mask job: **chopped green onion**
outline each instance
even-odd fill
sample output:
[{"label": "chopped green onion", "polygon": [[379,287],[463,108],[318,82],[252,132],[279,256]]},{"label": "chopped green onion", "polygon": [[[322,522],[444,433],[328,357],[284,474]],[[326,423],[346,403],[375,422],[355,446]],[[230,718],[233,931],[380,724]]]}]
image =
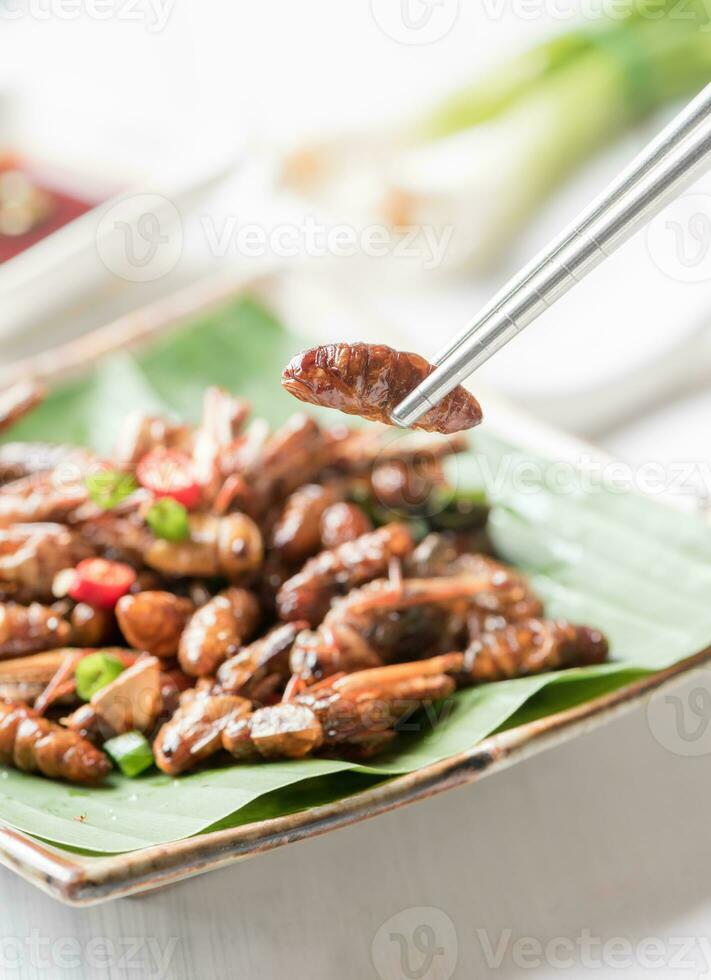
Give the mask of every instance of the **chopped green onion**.
[{"label": "chopped green onion", "polygon": [[135,777],[153,765],[154,759],[151,747],[144,735],[138,731],[131,731],[108,740],[103,747],[106,752],[117,765],[123,774],[128,777]]},{"label": "chopped green onion", "polygon": [[132,474],[116,470],[100,470],[86,476],[85,484],[93,502],[103,509],[112,509],[129,496],[137,489],[137,483]]},{"label": "chopped green onion", "polygon": [[124,666],[119,658],[111,654],[98,652],[82,658],[78,663],[75,669],[75,677],[77,693],[82,700],[89,701],[93,695],[117,678],[124,671]]},{"label": "chopped green onion", "polygon": [[182,541],[189,537],[190,532],[187,508],[170,497],[165,497],[158,500],[151,506],[146,515],[146,520],[150,528],[156,537],[162,538],[171,541]]}]

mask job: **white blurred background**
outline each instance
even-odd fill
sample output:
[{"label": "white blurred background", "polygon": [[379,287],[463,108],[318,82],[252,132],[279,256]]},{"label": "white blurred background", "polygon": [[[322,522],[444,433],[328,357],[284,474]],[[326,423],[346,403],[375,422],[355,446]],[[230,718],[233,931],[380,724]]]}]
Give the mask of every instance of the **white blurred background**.
[{"label": "white blurred background", "polygon": [[[288,216],[296,222],[299,204],[276,196],[271,182],[278,153],[316,135],[395,126],[451,91],[542,39],[588,24],[595,4],[442,1],[432,7],[431,23],[424,33],[402,27],[400,0],[360,0],[342,5],[320,0],[298,5],[273,0],[236,4],[179,0],[95,0],[5,0],[1,25],[5,41],[0,73],[9,143],[117,189],[148,189],[176,201],[183,217],[184,245],[178,265],[156,281],[129,284],[73,261],[54,289],[33,288],[31,276],[10,284],[0,311],[0,353],[6,360],[96,326],[186,282],[218,270],[240,275],[256,264],[233,245],[211,246],[205,223],[226,235],[228,220],[260,223],[268,228]],[[595,438],[634,460],[665,459],[671,452],[706,454],[707,378],[711,370],[711,345],[706,340],[711,285],[711,205],[697,195],[711,192],[711,179],[704,179],[691,198],[671,206],[651,233],[641,233],[481,372],[481,379],[549,420]],[[263,256],[265,260],[337,282],[343,296],[395,325],[426,355],[437,349],[516,268],[579,210],[661,125],[678,104],[672,102],[586,161],[534,214],[492,267],[456,275],[410,262],[404,273],[377,259],[368,266],[347,258]],[[666,222],[674,221],[689,239],[681,244],[695,257],[692,270],[674,260],[675,237]],[[466,222],[456,233],[476,235],[476,223],[463,211]],[[578,108],[581,115],[596,110],[583,90]],[[319,213],[306,199],[301,214]],[[74,276],[78,292],[63,296]],[[702,210],[701,230],[693,223]]]}]

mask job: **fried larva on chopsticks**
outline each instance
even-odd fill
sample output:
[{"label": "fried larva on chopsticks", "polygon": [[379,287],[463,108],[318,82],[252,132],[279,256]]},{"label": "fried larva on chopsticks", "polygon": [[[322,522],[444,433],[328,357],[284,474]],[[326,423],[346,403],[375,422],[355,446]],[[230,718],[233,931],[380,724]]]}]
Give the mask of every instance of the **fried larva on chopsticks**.
[{"label": "fried larva on chopsticks", "polygon": [[[433,371],[434,367],[418,354],[397,351],[385,345],[339,343],[312,348],[295,356],[282,372],[282,386],[299,400],[312,404],[337,409],[347,414],[358,415],[369,420],[389,424],[392,412],[399,402]],[[415,424],[415,428],[444,433],[452,433],[479,425],[483,416],[476,398],[459,385]]]}]

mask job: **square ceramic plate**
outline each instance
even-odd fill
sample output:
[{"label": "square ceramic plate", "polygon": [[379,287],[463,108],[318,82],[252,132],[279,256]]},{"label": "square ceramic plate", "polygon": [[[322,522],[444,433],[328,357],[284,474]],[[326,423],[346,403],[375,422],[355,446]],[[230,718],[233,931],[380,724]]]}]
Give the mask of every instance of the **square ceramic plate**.
[{"label": "square ceramic plate", "polygon": [[[0,827],[0,862],[53,896],[69,904],[83,905],[143,892],[262,853],[273,848],[342,827],[417,800],[474,781],[600,725],[640,703],[654,691],[678,681],[711,660],[710,648],[677,664],[597,699],[491,736],[469,750],[338,801],[304,811],[113,856],[87,857],[51,846],[6,826]],[[29,374],[56,381],[86,372],[100,356],[118,349],[135,348],[239,294],[254,296],[287,326],[318,339],[327,335],[396,338],[349,308],[306,279],[276,274],[236,285],[234,280],[208,282],[126,317],[89,336],[39,358],[5,368],[0,374],[0,385]],[[576,459],[582,451],[591,454],[597,451],[524,417],[521,413],[486,394],[487,426],[495,433],[557,460]]]}]

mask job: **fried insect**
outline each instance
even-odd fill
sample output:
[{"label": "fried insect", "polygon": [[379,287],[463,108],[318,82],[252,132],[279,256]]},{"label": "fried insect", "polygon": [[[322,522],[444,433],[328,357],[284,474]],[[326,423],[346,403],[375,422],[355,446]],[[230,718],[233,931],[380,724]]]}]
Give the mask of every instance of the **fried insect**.
[{"label": "fried insect", "polygon": [[377,464],[371,475],[373,495],[380,505],[391,510],[416,512],[425,507],[436,489],[444,483],[444,475],[439,461],[418,465],[402,460],[394,460]]},{"label": "fried insect", "polygon": [[81,652],[75,648],[60,648],[11,659],[0,661],[0,700],[9,700],[21,702],[32,703],[43,693],[52,679],[68,658],[74,658]]},{"label": "fried insect", "polygon": [[156,764],[161,771],[171,775],[177,775],[196,766],[222,748],[222,730],[232,717],[239,717],[250,713],[251,707],[249,700],[233,695],[219,694],[215,695],[186,692],[181,700],[181,704],[171,719],[162,726],[157,735],[153,747]]},{"label": "fried insect", "polygon": [[0,445],[0,485],[33,475],[53,471],[60,467],[73,467],[82,472],[86,472],[94,457],[88,450],[70,445],[55,445],[39,442],[13,442]]},{"label": "fried insect", "polygon": [[85,515],[82,509],[73,516],[72,525],[92,549],[111,559],[126,562],[138,570],[143,566],[144,556],[155,540],[150,531],[137,513],[124,514],[114,511]]},{"label": "fried insect", "polygon": [[12,596],[23,601],[52,599],[52,583],[57,573],[63,569],[76,566],[78,562],[92,554],[92,550],[79,535],[59,524],[47,523],[15,524],[11,528],[0,530],[0,591],[6,596]]},{"label": "fried insect", "polygon": [[397,722],[429,702],[447,697],[455,691],[455,682],[449,673],[461,666],[462,654],[449,654],[413,664],[380,667],[335,678],[328,683],[295,696],[292,701],[260,709],[252,715],[229,719],[221,735],[224,747],[237,758],[300,758],[323,748],[365,757],[381,749],[393,739]]},{"label": "fried insect", "polygon": [[181,666],[187,675],[201,677],[212,675],[223,662],[236,654],[244,641],[250,637],[257,625],[260,617],[260,608],[256,595],[244,589],[232,587],[217,595],[194,613],[183,632],[179,642],[178,657]]},{"label": "fried insect", "polygon": [[190,537],[184,541],[169,541],[165,539],[152,539],[144,556],[146,564],[170,578],[224,576],[232,581],[241,580],[258,570],[263,560],[263,541],[259,528],[251,518],[242,513],[230,514],[224,517],[195,513],[189,517]]},{"label": "fried insect", "polygon": [[326,508],[321,517],[320,524],[320,534],[322,546],[326,549],[332,549],[358,538],[362,535],[372,531],[373,527],[371,520],[361,507],[354,503],[340,502],[333,504]]},{"label": "fried insect", "polygon": [[69,619],[71,630],[71,644],[77,647],[97,647],[108,642],[112,639],[116,624],[115,617],[112,610],[96,607],[80,602],[75,605],[69,613]]},{"label": "fried insect", "polygon": [[88,493],[80,471],[73,469],[65,473],[53,471],[23,477],[0,487],[0,527],[9,527],[16,523],[53,522],[63,522],[88,499]]},{"label": "fried insect", "polygon": [[379,465],[395,461],[403,463],[418,470],[424,466],[433,465],[448,456],[465,451],[468,446],[467,438],[460,433],[446,435],[421,432],[394,432],[393,428],[376,426],[353,430],[345,426],[337,426],[325,431],[325,466],[338,472],[353,475],[365,475]]},{"label": "fried insect", "polygon": [[61,779],[80,784],[93,784],[102,780],[110,771],[110,762],[105,754],[76,732],[67,729],[38,715],[27,705],[0,701],[0,762],[30,772],[38,771],[47,777]]},{"label": "fried insect", "polygon": [[294,673],[310,681],[341,671],[349,672],[381,664],[412,660],[433,652],[456,649],[464,634],[466,612],[470,609],[474,596],[486,585],[479,578],[468,582],[442,579],[410,580],[394,584],[387,580],[375,580],[334,603],[315,635],[301,634],[292,653],[292,666]]},{"label": "fried insect", "polygon": [[317,631],[304,630],[298,634],[292,649],[290,660],[291,677],[306,684],[311,684],[325,677],[339,673],[350,673],[384,665],[383,659],[359,633],[348,625],[335,624],[327,626],[322,625]]},{"label": "fried insect", "polygon": [[247,402],[235,397],[220,387],[214,386],[206,389],[203,400],[203,409],[201,423],[195,433],[192,451],[193,468],[197,481],[201,486],[207,500],[212,500],[222,484],[224,455],[229,453],[251,411]]},{"label": "fried insect", "polygon": [[278,691],[283,689],[291,673],[290,661],[289,657],[296,637],[307,624],[299,621],[276,627],[223,663],[217,670],[217,682],[222,692],[233,694],[238,694],[255,702],[263,703]]},{"label": "fried insect", "polygon": [[[291,394],[302,401],[339,410],[346,413],[389,424],[392,412],[399,402],[433,371],[434,367],[418,354],[396,351],[384,345],[338,343],[313,348],[296,355],[282,372],[282,385]],[[452,433],[475,426],[483,419],[481,409],[476,398],[459,385],[413,425],[417,428],[444,433]]]},{"label": "fried insect", "polygon": [[405,575],[414,578],[447,578],[470,575],[477,577],[488,576],[491,584],[476,597],[476,608],[483,614],[498,614],[508,621],[541,616],[543,609],[542,603],[533,591],[526,577],[511,567],[499,562],[487,555],[472,553],[473,536],[469,534],[445,534],[433,533],[424,538],[405,562]]},{"label": "fried insect", "polygon": [[[288,497],[274,526],[272,534],[272,545],[277,554],[287,562],[296,564],[302,562],[320,550],[322,546],[322,520],[324,513],[344,495],[336,484],[305,484]],[[334,547],[326,543],[324,547]]]},{"label": "fried insect", "polygon": [[289,494],[302,485],[313,481],[324,465],[325,440],[322,430],[314,420],[303,414],[298,414],[291,417],[287,423],[267,438],[261,450],[241,474],[249,488],[253,516],[258,519],[263,518],[270,509],[284,501]]},{"label": "fried insect", "polygon": [[567,622],[538,619],[528,619],[518,623],[506,624],[496,629],[485,630],[473,640],[465,652],[463,666],[466,677],[475,683],[490,682],[567,668],[602,663],[607,659],[608,643],[599,631],[586,627],[575,626]]},{"label": "fried insect", "polygon": [[44,386],[35,381],[21,381],[0,392],[0,432],[4,431],[33,409],[43,401],[46,392]]},{"label": "fried insect", "polygon": [[410,532],[404,524],[392,523],[344,544],[334,549],[325,551],[306,562],[301,571],[286,581],[281,587],[277,596],[277,607],[281,620],[303,619],[313,626],[319,625],[328,610],[332,599],[347,592],[351,589],[386,573],[391,559],[404,557],[412,551],[414,544]]},{"label": "fried insect", "polygon": [[389,665],[333,677],[307,688],[294,687],[295,695],[285,703],[260,709],[253,714],[230,719],[221,734],[224,747],[238,759],[269,758],[299,758],[324,748],[366,757],[383,749],[394,736],[398,721],[429,702],[448,697],[456,686],[496,681],[546,671],[604,662],[607,655],[607,643],[598,631],[558,621],[531,620],[485,633],[474,641],[465,653],[450,653],[415,662]]},{"label": "fried insect", "polygon": [[416,579],[406,579],[402,581],[375,580],[335,601],[316,633],[306,631],[297,637],[291,657],[292,672],[309,683],[341,671],[349,672],[396,661],[410,661],[428,654],[460,648],[472,624],[482,622],[493,613],[514,616],[520,609],[528,609],[529,586],[517,572],[483,556],[477,556],[464,573],[447,577]]},{"label": "fried insect", "polygon": [[35,602],[25,606],[12,602],[0,603],[0,658],[4,659],[18,657],[35,652],[64,646],[70,641],[71,626],[51,608]]},{"label": "fried insect", "polygon": [[192,444],[192,431],[189,426],[173,423],[162,417],[147,415],[140,411],[135,411],[126,416],[120,431],[114,451],[114,458],[119,468],[132,470],[148,452],[159,447],[189,450]]},{"label": "fried insect", "polygon": [[194,603],[190,600],[166,591],[144,591],[136,594],[123,596],[116,605],[116,615],[120,629],[130,646],[138,650],[146,651],[160,658],[170,658],[176,656],[181,636],[194,609]]}]

